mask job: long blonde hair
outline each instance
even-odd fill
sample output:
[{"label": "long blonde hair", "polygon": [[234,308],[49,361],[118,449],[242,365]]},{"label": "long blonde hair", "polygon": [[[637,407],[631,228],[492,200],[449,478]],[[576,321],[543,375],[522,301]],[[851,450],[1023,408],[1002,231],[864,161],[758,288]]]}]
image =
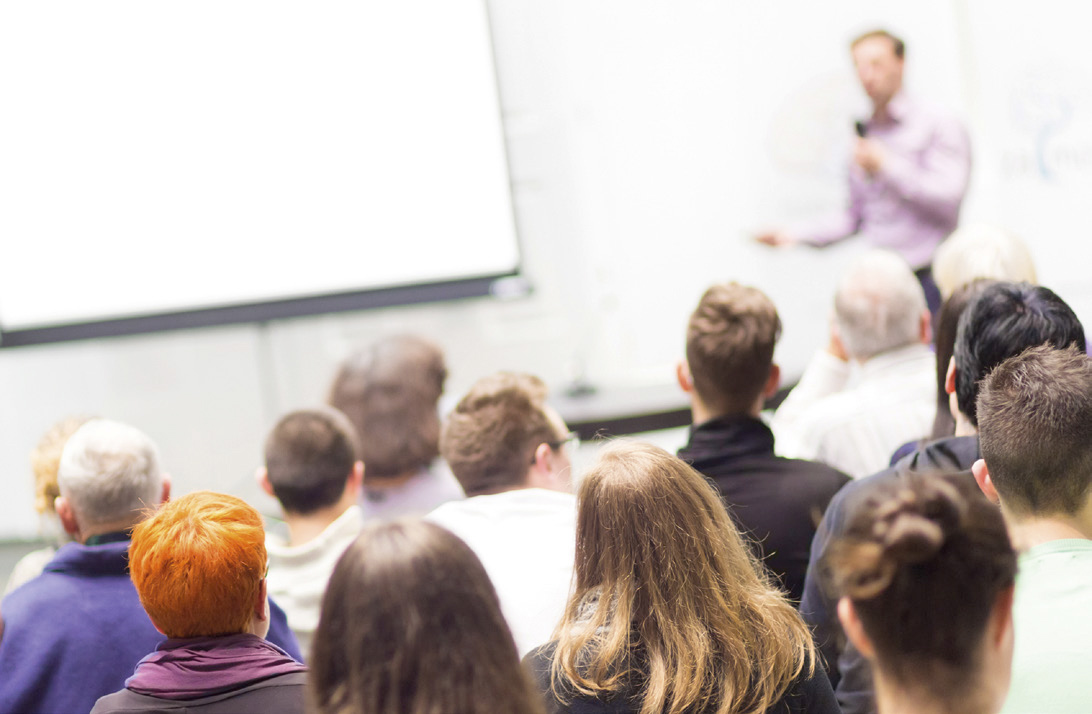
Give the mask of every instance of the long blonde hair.
[{"label": "long blonde hair", "polygon": [[551,665],[552,692],[564,700],[570,693],[603,698],[630,691],[642,714],[676,714],[686,711],[733,713],[764,712],[777,701],[797,676],[814,673],[816,654],[809,630],[744,542],[711,484],[683,461],[649,444],[623,442],[606,448],[580,487],[574,591],[555,635],[557,642]]}]

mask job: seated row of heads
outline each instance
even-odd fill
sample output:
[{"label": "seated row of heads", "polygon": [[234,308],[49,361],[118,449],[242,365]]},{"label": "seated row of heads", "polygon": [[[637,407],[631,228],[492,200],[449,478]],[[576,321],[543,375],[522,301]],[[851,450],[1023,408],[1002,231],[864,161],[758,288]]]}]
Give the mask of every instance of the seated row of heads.
[{"label": "seated row of heads", "polygon": [[[777,700],[789,682],[817,665],[810,633],[740,536],[710,483],[685,463],[653,445],[621,441],[604,448],[579,487],[574,581],[571,599],[556,632],[551,677],[560,691],[601,695],[624,688],[619,666],[641,642],[649,668],[643,702],[651,711],[682,710],[703,702],[732,700],[733,710],[762,710]],[[434,524],[406,519],[370,525],[340,559],[327,588],[311,660],[311,694],[317,711],[479,711],[486,700],[494,710],[540,712],[539,696],[522,668],[490,580],[474,553],[458,538]],[[840,613],[847,631],[882,674],[903,685],[966,693],[968,681],[998,700],[1004,695],[1012,649],[1011,610],[1017,559],[999,509],[965,481],[940,474],[914,474],[869,497],[826,562],[834,588],[843,596]],[[199,491],[168,502],[135,527],[130,552],[132,578],[153,623],[171,638],[249,632],[262,635],[266,627],[264,534],[259,513],[235,497]],[[990,464],[990,478],[1006,509],[1075,509],[1088,499],[1087,449],[1069,437],[1092,427],[1092,364],[1081,349],[1042,346],[1006,360],[985,379],[978,401],[983,453]],[[105,430],[120,434],[129,428],[103,421],[89,424],[75,444]],[[1047,476],[1027,479],[1028,458]],[[755,681],[754,661],[763,662],[764,676]]]}]

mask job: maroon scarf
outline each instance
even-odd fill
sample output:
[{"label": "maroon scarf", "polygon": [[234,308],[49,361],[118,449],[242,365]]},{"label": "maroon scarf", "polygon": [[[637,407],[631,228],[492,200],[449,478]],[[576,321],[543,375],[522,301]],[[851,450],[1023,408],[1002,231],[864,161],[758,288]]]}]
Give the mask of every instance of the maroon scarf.
[{"label": "maroon scarf", "polygon": [[242,633],[224,636],[166,640],[138,663],[135,672],[125,683],[127,688],[135,693],[171,700],[190,700],[234,690],[283,674],[306,671],[306,667],[291,658],[277,646],[256,635]]}]

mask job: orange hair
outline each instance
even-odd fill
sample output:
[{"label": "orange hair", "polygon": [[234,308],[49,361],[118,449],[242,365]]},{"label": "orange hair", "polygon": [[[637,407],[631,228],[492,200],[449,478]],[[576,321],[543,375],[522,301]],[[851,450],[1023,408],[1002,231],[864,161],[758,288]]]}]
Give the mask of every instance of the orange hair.
[{"label": "orange hair", "polygon": [[264,530],[261,518],[256,510],[238,498],[208,491],[200,491],[166,503],[153,515],[135,527],[129,552],[130,573],[142,604],[154,624],[171,639],[232,634],[246,631],[253,615],[254,606],[267,565]]}]

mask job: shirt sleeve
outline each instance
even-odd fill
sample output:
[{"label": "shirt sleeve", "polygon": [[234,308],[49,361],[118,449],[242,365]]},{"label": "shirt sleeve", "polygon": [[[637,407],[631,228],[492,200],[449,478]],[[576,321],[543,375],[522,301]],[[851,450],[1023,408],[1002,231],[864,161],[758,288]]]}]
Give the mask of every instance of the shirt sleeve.
[{"label": "shirt sleeve", "polygon": [[955,222],[969,180],[971,161],[969,137],[962,124],[954,119],[937,120],[930,140],[922,152],[915,157],[890,153],[886,157],[878,177],[907,202],[913,205],[922,213],[938,219]]},{"label": "shirt sleeve", "polygon": [[825,351],[819,351],[811,359],[799,381],[776,411],[771,421],[771,428],[774,433],[779,455],[794,458],[814,459],[818,455],[819,443],[811,433],[809,415],[812,406],[827,396],[841,392],[845,387],[850,375],[850,364]]},{"label": "shirt sleeve", "polygon": [[824,246],[851,236],[859,231],[862,219],[862,197],[860,189],[860,182],[851,175],[849,181],[849,196],[847,204],[842,210],[829,213],[806,223],[795,224],[789,227],[788,234],[797,240],[813,246]]}]

